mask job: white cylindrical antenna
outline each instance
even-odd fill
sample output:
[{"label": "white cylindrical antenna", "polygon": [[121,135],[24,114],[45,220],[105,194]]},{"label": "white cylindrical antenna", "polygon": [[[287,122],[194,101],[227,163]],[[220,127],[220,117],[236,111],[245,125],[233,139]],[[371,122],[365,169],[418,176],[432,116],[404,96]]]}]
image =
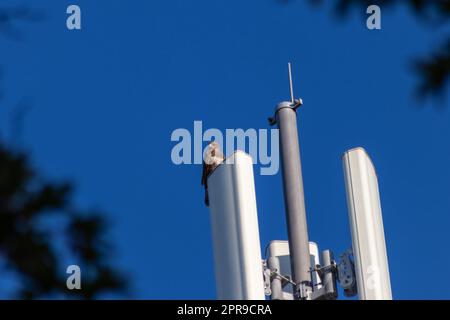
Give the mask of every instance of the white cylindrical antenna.
[{"label": "white cylindrical antenna", "polygon": [[209,205],[210,209],[214,255],[217,298],[235,300],[264,300],[265,296],[258,223],[252,159],[249,155],[241,151],[237,151],[212,172],[208,179]]},{"label": "white cylindrical antenna", "polygon": [[353,254],[355,262],[355,268],[359,300],[391,300],[392,296],[382,217],[377,178],[373,164],[365,150],[362,148],[355,148],[344,153],[343,162],[348,206],[353,248]]}]

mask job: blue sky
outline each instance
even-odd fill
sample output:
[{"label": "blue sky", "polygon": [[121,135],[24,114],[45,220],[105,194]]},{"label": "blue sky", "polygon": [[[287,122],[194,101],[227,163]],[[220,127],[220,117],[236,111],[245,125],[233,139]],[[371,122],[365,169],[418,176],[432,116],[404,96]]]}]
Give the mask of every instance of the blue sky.
[{"label": "blue sky", "polygon": [[[424,26],[403,6],[382,10],[382,30],[370,31],[365,26],[366,12],[353,10],[347,19],[337,19],[328,5],[316,9],[299,0],[286,4],[273,0],[234,1],[86,1],[42,1],[2,1],[5,5],[26,4],[45,13],[45,21],[17,24],[24,37],[20,41],[2,37],[0,43],[0,62],[3,69],[0,119],[1,135],[10,138],[12,114],[15,106],[25,101],[33,106],[25,120],[21,147],[32,152],[34,164],[51,178],[72,178],[77,187],[76,202],[86,208],[102,208],[113,223],[112,236],[116,244],[115,263],[131,275],[133,298],[215,298],[215,291],[209,213],[203,202],[200,165],[175,166],[171,161],[171,132],[178,128],[193,129],[193,120],[202,120],[204,128],[268,128],[267,120],[278,102],[288,98],[286,62],[293,61],[296,93],[305,102],[298,115],[307,211],[310,239],[338,254],[351,245],[341,161],[342,152],[352,147],[364,146],[377,167],[394,299],[450,298],[450,277],[440,271],[450,263],[448,232],[450,217],[450,150],[449,101],[416,101],[413,90],[419,79],[410,69],[412,59],[426,54],[441,42],[449,28]],[[280,174],[273,176],[255,176],[262,247],[271,239],[286,239],[281,179]],[[68,31],[65,25],[67,5],[78,4],[82,11],[82,31]]]}]

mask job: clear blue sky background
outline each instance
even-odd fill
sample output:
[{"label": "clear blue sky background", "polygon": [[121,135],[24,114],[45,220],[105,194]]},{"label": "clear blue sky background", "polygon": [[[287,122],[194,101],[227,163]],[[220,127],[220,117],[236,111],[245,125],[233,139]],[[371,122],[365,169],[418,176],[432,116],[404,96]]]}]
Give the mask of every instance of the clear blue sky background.
[{"label": "clear blue sky background", "polygon": [[[171,132],[177,128],[193,129],[193,120],[202,120],[205,128],[268,128],[267,120],[278,101],[288,98],[286,62],[293,61],[296,92],[306,103],[299,113],[299,125],[310,237],[323,249],[330,248],[337,254],[351,246],[341,161],[341,154],[350,147],[364,146],[372,158],[378,173],[393,292],[394,298],[450,298],[450,276],[443,271],[450,262],[448,234],[450,219],[450,109],[449,101],[419,103],[413,96],[418,79],[409,67],[413,58],[427,53],[439,43],[448,29],[424,26],[404,7],[382,10],[382,31],[369,31],[365,26],[366,12],[353,10],[347,19],[337,19],[328,5],[316,9],[299,0],[286,4],[273,0],[233,1],[86,1],[31,1],[2,1],[2,5],[26,4],[45,13],[45,21],[17,24],[24,37],[19,41],[2,37],[0,43],[0,63],[3,68],[0,122],[2,136],[10,137],[13,108],[24,100],[33,106],[24,123],[22,147],[32,152],[34,164],[51,178],[72,178],[77,185],[76,202],[86,208],[102,208],[113,223],[111,235],[117,245],[114,262],[131,276],[134,298],[215,298],[215,291],[209,213],[203,202],[203,190],[200,185],[201,165],[175,166],[170,160]],[[286,239],[281,179],[279,175],[255,177],[262,247],[271,239]],[[82,31],[67,31],[65,24],[67,6],[74,2],[82,8]]]}]

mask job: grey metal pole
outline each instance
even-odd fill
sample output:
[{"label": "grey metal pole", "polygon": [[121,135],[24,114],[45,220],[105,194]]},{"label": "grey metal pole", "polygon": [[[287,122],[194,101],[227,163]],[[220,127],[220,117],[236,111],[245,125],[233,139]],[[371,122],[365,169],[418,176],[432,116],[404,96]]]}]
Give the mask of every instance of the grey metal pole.
[{"label": "grey metal pole", "polygon": [[312,290],[310,267],[310,257],[307,225],[303,186],[297,126],[296,108],[301,104],[296,105],[294,102],[281,102],[277,107],[275,117],[277,123],[280,131],[280,143],[283,181],[284,194],[290,256],[292,277],[296,284],[294,294],[294,299],[307,299],[309,294]]},{"label": "grey metal pole", "polygon": [[[334,272],[325,272],[325,273],[322,279],[322,283],[324,290],[325,293],[324,298],[325,299],[333,300],[337,298],[337,293],[338,293],[337,289],[336,278]],[[329,250],[324,250],[322,253],[322,257],[321,261],[323,266],[330,266],[333,260],[334,260],[333,253]]]},{"label": "grey metal pole", "polygon": [[279,275],[281,272],[280,267],[280,263],[278,257],[272,256],[268,258],[267,263],[269,269],[274,271],[278,274],[272,276],[271,283],[271,299],[274,300],[283,300],[282,280],[280,276]]}]

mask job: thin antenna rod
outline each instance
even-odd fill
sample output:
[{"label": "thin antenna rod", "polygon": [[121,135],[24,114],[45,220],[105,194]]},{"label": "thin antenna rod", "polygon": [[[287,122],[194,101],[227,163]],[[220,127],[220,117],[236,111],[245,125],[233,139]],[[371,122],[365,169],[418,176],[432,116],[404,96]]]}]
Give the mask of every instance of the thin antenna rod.
[{"label": "thin antenna rod", "polygon": [[292,73],[291,64],[292,63],[288,62],[288,69],[290,89],[291,102],[294,103],[294,97],[293,86]]}]

